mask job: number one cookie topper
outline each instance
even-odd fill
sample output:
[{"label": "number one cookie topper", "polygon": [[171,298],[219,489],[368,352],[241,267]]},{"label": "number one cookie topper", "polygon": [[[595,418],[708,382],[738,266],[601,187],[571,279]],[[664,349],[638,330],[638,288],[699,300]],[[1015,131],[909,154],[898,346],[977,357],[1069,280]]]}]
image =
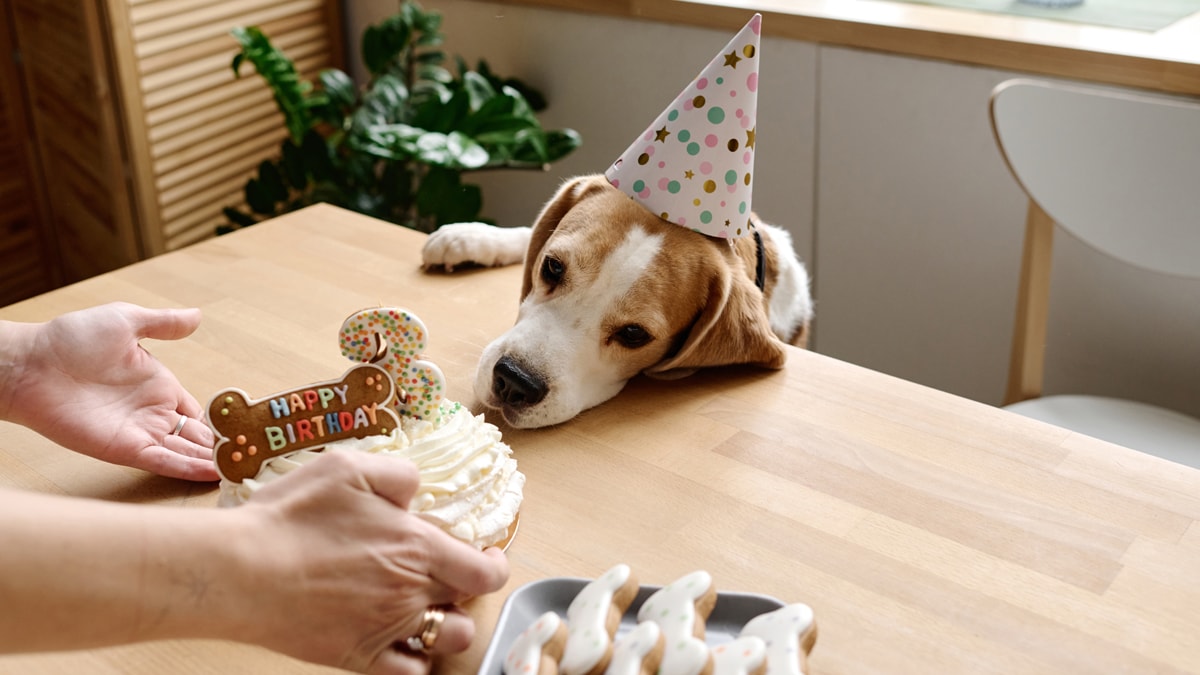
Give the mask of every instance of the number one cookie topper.
[{"label": "number one cookie topper", "polygon": [[427,344],[427,329],[419,318],[404,309],[383,307],[362,310],[347,318],[341,327],[339,341],[342,354],[354,361],[374,364],[383,368],[392,376],[398,391],[394,405],[401,415],[433,422],[439,422],[441,404],[445,393],[445,378],[441,370],[433,363],[420,358]]}]

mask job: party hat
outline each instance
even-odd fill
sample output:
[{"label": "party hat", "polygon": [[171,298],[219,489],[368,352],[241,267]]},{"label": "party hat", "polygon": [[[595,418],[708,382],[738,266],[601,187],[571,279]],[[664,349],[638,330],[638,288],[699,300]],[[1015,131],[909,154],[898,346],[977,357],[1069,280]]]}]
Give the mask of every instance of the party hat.
[{"label": "party hat", "polygon": [[755,14],[751,19],[604,174],[611,183],[669,222],[718,238],[738,238],[752,233],[750,218],[757,101],[761,15]]}]

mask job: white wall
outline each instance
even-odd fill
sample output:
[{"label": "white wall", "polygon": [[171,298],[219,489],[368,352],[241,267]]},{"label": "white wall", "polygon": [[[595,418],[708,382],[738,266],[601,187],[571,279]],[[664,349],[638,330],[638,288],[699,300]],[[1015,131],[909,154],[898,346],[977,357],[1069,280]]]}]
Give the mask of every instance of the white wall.
[{"label": "white wall", "polygon": [[[1017,73],[771,38],[769,18],[764,24],[754,207],[763,217],[787,227],[814,274],[817,309],[814,347],[823,353],[988,403],[999,404],[1004,390],[1026,201],[994,147],[986,113],[990,88]],[[585,146],[545,174],[511,172],[482,175],[486,215],[505,225],[528,224],[564,176],[602,171],[730,38],[732,32],[462,0],[425,0],[424,5],[444,13],[448,50],[472,61],[483,55],[500,74],[516,76],[543,90],[551,103],[542,120],[549,127],[571,126],[582,133]],[[1200,281],[1163,280],[1118,266],[1060,232],[1056,244],[1046,390],[1128,395],[1200,416]],[[363,27],[395,10],[395,0],[351,0],[347,5],[347,33],[355,50]],[[1113,290],[1128,280],[1130,290]]]}]

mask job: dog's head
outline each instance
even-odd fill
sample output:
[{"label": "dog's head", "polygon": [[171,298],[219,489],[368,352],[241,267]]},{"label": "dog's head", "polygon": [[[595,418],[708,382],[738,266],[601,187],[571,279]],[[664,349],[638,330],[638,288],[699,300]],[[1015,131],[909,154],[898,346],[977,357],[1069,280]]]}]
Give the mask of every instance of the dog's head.
[{"label": "dog's head", "polygon": [[617,394],[628,380],[638,373],[659,377],[681,377],[701,367],[742,363],[777,368],[785,361],[785,347],[770,329],[761,293],[738,265],[731,245],[665,222],[607,182],[602,176],[590,176],[568,181],[546,205],[535,224],[525,262],[521,304],[516,324],[484,349],[476,378],[476,394],[487,406],[500,409],[509,424],[523,429],[561,423]]}]

